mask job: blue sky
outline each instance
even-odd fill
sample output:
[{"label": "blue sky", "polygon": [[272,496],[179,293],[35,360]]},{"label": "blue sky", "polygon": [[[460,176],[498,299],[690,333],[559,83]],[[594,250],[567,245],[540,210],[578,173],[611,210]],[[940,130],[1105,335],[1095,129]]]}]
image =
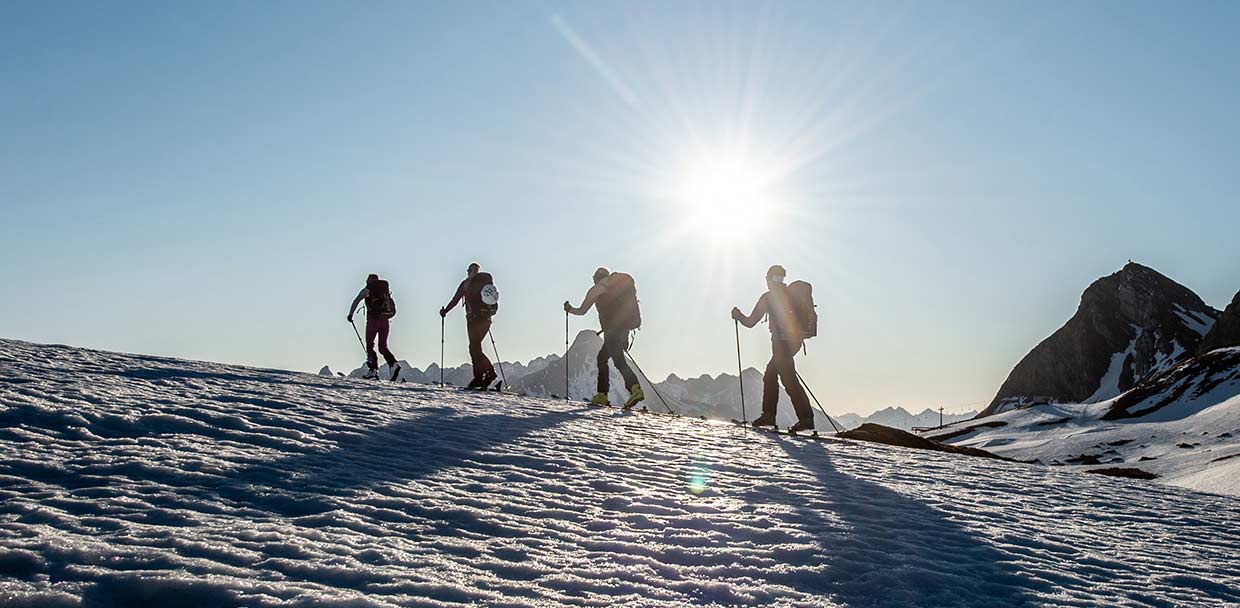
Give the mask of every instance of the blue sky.
[{"label": "blue sky", "polygon": [[[1240,77],[1240,8],[1234,3],[602,3],[26,3],[0,3],[0,286],[0,336],[312,371],[326,363],[347,370],[362,360],[344,312],[368,271],[390,277],[401,312],[394,327],[393,350],[420,366],[438,358],[439,308],[473,259],[495,274],[505,301],[494,332],[504,358],[522,360],[563,349],[561,301],[579,300],[600,264],[636,275],[646,323],[633,354],[653,377],[734,371],[731,306],[751,307],[773,262],[814,283],[824,327],[798,365],[831,411],[868,411],[891,405],[958,409],[988,401],[1017,359],[1069,317],[1088,283],[1134,259],[1182,282],[1220,309],[1240,287],[1240,170]],[[744,335],[745,364],[762,367],[769,352],[763,328]],[[449,318],[448,361],[466,360],[463,320]]]}]

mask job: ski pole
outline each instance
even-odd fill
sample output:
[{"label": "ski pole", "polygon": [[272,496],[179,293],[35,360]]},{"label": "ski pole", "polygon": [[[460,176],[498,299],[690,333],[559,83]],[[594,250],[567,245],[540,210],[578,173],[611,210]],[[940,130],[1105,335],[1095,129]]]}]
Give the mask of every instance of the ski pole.
[{"label": "ski pole", "polygon": [[565,312],[565,354],[564,358],[565,372],[565,400],[569,401],[569,335],[569,314],[567,310]]},{"label": "ski pole", "polygon": [[445,317],[441,315],[441,348],[440,383],[441,387],[445,386],[444,379],[444,363],[445,323]]},{"label": "ski pole", "polygon": [[802,378],[798,370],[797,375],[799,381],[809,393],[820,410],[828,420],[837,433],[842,432],[840,428],[821,405],[821,404],[814,395],[812,391]]},{"label": "ski pole", "polygon": [[363,340],[360,334],[354,321],[350,318],[350,322],[354,329],[356,334],[359,341],[359,344],[363,350],[369,357],[369,354],[366,348]]},{"label": "ski pole", "polygon": [[653,383],[640,367],[631,354],[626,351],[626,354],[633,365],[637,370],[645,379],[669,413],[676,414],[669,406]]},{"label": "ski pole", "polygon": [[489,329],[488,334],[492,343],[494,352],[496,357],[496,364],[499,368],[502,385],[506,387],[507,386],[505,377],[502,366],[502,362],[499,355],[493,335]]},{"label": "ski pole", "polygon": [[736,340],[738,367],[738,383],[740,387],[740,395],[742,414],[742,419],[746,426],[748,426],[743,385],[743,373],[739,335],[739,322],[734,319],[734,324],[736,336]]}]

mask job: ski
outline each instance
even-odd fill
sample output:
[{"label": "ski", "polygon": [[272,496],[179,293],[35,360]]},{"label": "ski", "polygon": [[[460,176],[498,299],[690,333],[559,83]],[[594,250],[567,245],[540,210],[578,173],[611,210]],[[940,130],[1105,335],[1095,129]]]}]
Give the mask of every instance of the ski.
[{"label": "ski", "polygon": [[781,429],[777,427],[770,427],[766,426],[754,427],[751,425],[735,419],[731,419],[730,422],[743,428],[751,428],[756,431],[772,434],[803,439],[818,440],[826,440],[830,437],[819,435],[817,430],[794,432],[788,429]]}]

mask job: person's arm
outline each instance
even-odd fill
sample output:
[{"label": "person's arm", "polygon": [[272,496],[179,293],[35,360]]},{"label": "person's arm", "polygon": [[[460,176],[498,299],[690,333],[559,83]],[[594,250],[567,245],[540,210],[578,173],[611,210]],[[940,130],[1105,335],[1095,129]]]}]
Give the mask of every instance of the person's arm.
[{"label": "person's arm", "polygon": [[585,296],[582,303],[579,307],[572,307],[569,302],[565,302],[565,311],[571,314],[580,316],[586,314],[596,302],[599,297],[606,291],[606,286],[599,284],[592,287]]},{"label": "person's arm", "polygon": [[768,300],[769,292],[760,297],[755,306],[751,314],[747,316],[738,308],[734,307],[732,314],[733,319],[739,322],[747,328],[753,328],[762,318],[768,314]]},{"label": "person's arm", "polygon": [[466,294],[469,278],[460,283],[451,301],[444,307],[440,311],[441,316],[446,316],[446,314],[456,307]]},{"label": "person's arm", "polygon": [[351,305],[347,317],[348,322],[352,322],[354,313],[359,303],[365,299],[369,294],[369,290],[367,286],[361,290]]}]

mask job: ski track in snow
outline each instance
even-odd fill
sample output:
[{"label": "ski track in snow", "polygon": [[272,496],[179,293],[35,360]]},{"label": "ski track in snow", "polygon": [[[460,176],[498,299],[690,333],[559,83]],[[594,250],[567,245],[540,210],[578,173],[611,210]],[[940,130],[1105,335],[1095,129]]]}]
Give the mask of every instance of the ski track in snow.
[{"label": "ski track in snow", "polygon": [[1153,484],[1061,472],[1039,467],[833,440],[820,442],[745,432],[731,425],[586,407],[582,404],[354,380],[0,340],[0,606],[191,605],[195,606],[688,605],[864,606],[1234,606],[1240,603],[1240,502]]}]

